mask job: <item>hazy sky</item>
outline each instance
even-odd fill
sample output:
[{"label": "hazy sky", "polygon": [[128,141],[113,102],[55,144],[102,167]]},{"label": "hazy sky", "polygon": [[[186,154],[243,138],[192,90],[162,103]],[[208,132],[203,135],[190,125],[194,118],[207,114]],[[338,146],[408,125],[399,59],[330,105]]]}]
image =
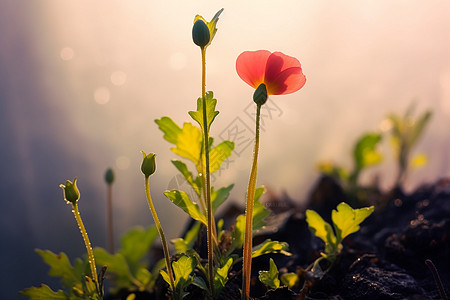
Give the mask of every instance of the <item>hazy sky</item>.
[{"label": "hazy sky", "polygon": [[[209,20],[221,7],[225,9],[220,17],[217,34],[207,53],[207,90],[214,90],[220,112],[211,130],[217,141],[226,138],[232,128],[254,128],[252,88],[246,85],[235,73],[235,60],[242,51],[264,49],[283,52],[299,59],[307,79],[305,87],[295,94],[270,97],[268,109],[264,111],[258,184],[265,184],[278,192],[285,191],[298,202],[303,201],[318,175],[315,166],[318,161],[329,160],[351,167],[350,154],[355,139],[366,131],[376,130],[388,112],[403,113],[412,101],[417,102],[417,111],[433,110],[433,118],[416,151],[429,154],[429,166],[410,175],[409,187],[449,175],[450,79],[450,1],[280,1],[276,4],[272,1],[106,1],[42,0],[26,2],[8,0],[0,2],[0,156],[1,254],[3,258],[12,256],[1,270],[1,281],[11,287],[13,291],[0,291],[0,298],[14,299],[15,291],[49,279],[45,276],[47,269],[33,251],[35,247],[68,252],[73,256],[83,254],[83,244],[69,207],[64,204],[59,184],[77,175],[81,192],[80,209],[94,245],[105,246],[104,191],[103,173],[111,165],[116,171],[115,197],[116,235],[133,226],[153,223],[145,199],[142,176],[140,172],[141,150],[157,153],[158,172],[151,179],[153,197],[169,237],[173,238],[182,230],[184,214],[161,195],[165,189],[176,187],[176,171],[169,161],[175,157],[153,120],[169,115],[179,124],[190,121],[187,111],[195,109],[196,100],[200,95],[200,50],[192,43],[191,32],[194,16],[199,13]],[[232,199],[242,205],[251,161],[251,147],[243,143],[234,152],[228,166],[213,183],[218,187],[235,182]],[[387,142],[384,148],[387,162],[375,170],[382,174],[382,185],[389,188],[395,170]],[[174,215],[180,222],[173,227]],[[368,180],[373,172],[365,175]]]}]

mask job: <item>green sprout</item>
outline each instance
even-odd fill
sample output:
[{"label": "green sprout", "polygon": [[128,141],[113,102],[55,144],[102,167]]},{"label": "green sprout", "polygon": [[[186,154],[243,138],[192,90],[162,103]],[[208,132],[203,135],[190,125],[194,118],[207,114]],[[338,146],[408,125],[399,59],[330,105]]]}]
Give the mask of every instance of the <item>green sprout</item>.
[{"label": "green sprout", "polygon": [[62,252],[58,255],[50,251],[35,250],[50,267],[49,275],[57,277],[61,277],[62,284],[68,291],[59,290],[55,292],[48,286],[43,284],[38,287],[33,287],[23,290],[20,294],[28,297],[33,300],[44,299],[56,300],[61,299],[82,299],[99,300],[103,298],[103,276],[106,270],[106,266],[102,268],[101,272],[97,274],[95,259],[93,250],[87,233],[79,212],[78,205],[80,194],[77,184],[77,177],[73,181],[67,180],[64,186],[62,183],[60,186],[63,190],[64,198],[67,204],[71,204],[76,221],[81,233],[87,252],[87,261],[90,271],[90,276],[86,275],[85,268],[85,264],[82,260],[77,259],[74,266],[72,266],[66,254]]},{"label": "green sprout", "polygon": [[388,115],[387,119],[390,123],[391,127],[390,134],[391,132],[391,139],[398,165],[398,172],[395,181],[394,187],[401,187],[406,179],[409,164],[414,160],[410,158],[412,150],[416,145],[420,139],[432,115],[432,112],[428,110],[424,112],[415,118],[413,115],[415,109],[415,105],[411,105],[406,111],[404,115],[402,116],[393,113]]},{"label": "green sprout", "polygon": [[306,220],[311,231],[325,243],[325,248],[320,257],[314,264],[315,267],[320,267],[318,263],[324,258],[333,264],[343,247],[341,242],[349,235],[356,232],[360,229],[360,225],[367,217],[371,215],[374,210],[373,206],[358,209],[354,209],[344,202],[341,202],[336,209],[332,211],[332,219],[333,227],[327,222],[316,212],[312,210],[306,210]]},{"label": "green sprout", "polygon": [[327,162],[322,162],[318,164],[318,169],[324,174],[326,174],[338,180],[343,186],[350,199],[350,201],[358,203],[364,202],[365,198],[359,183],[359,179],[362,172],[368,168],[376,165],[383,161],[383,157],[378,147],[382,140],[382,136],[380,133],[370,132],[362,135],[357,141],[353,149],[352,155],[353,161],[353,170]]}]

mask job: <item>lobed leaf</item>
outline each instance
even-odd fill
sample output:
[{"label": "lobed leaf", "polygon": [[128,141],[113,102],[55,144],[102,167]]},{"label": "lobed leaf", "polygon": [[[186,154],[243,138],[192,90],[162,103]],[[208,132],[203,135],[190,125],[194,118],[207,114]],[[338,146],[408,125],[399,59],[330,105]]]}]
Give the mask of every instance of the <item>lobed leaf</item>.
[{"label": "lobed leaf", "polygon": [[174,165],[180,172],[184,177],[186,180],[192,187],[196,193],[199,198],[201,197],[201,190],[202,186],[201,179],[202,178],[198,177],[194,180],[192,173],[189,170],[186,165],[186,164],[181,161],[177,160],[171,160]]},{"label": "lobed leaf", "polygon": [[354,209],[344,202],[342,202],[337,206],[337,210],[332,210],[332,219],[336,233],[339,243],[348,235],[355,232],[359,230],[360,228],[359,224],[365,220],[374,210],[374,206],[357,209]]},{"label": "lobed leaf", "polygon": [[200,157],[202,145],[202,134],[199,128],[195,127],[190,123],[184,123],[181,129],[171,118],[167,117],[163,117],[163,118],[155,120],[160,130],[164,132],[164,138],[169,142],[177,146],[171,149],[174,153],[179,155],[190,160],[198,167],[200,164]]},{"label": "lobed leaf", "polygon": [[62,290],[54,291],[48,286],[44,284],[42,284],[38,287],[31,287],[19,292],[20,295],[25,296],[31,299],[32,300],[67,300],[70,298]]},{"label": "lobed leaf", "polygon": [[259,271],[259,277],[258,277],[261,282],[266,285],[273,289],[277,289],[280,285],[280,281],[278,277],[279,273],[277,267],[272,258],[270,258],[270,266],[268,271]]},{"label": "lobed leaf", "polygon": [[311,231],[315,235],[324,241],[325,245],[336,245],[336,238],[333,232],[331,225],[325,221],[323,219],[318,213],[312,210],[306,210],[306,220]]},{"label": "lobed leaf", "polygon": [[376,147],[380,142],[382,138],[382,135],[377,133],[369,133],[362,136],[357,142],[355,146],[353,155],[354,155],[355,166],[357,170],[363,169],[365,167],[377,164],[381,162],[382,158],[381,154],[376,150]]},{"label": "lobed leaf", "polygon": [[224,161],[229,157],[230,157],[232,152],[234,149],[234,142],[233,142],[226,140],[211,149],[210,154],[210,172],[212,173],[218,171],[223,162]]},{"label": "lobed leaf", "polygon": [[[207,130],[209,131],[211,124],[219,113],[220,112],[216,111],[215,110],[216,105],[218,100],[214,99],[213,93],[214,92],[210,91],[206,93],[205,98],[206,108]],[[203,102],[202,98],[198,98],[197,103],[197,110],[195,111],[189,111],[189,114],[192,118],[194,120],[199,124],[202,130],[204,130],[205,126],[203,118]]]},{"label": "lobed leaf", "polygon": [[289,288],[293,288],[295,286],[299,284],[299,277],[296,273],[290,272],[291,273],[286,273],[281,276],[281,282],[286,286]]},{"label": "lobed leaf", "polygon": [[206,217],[206,216],[202,214],[198,205],[192,201],[186,193],[182,191],[174,190],[170,190],[172,191],[166,191],[165,190],[164,195],[168,198],[176,205],[191,216],[194,219],[201,222],[206,225],[207,224]]},{"label": "lobed leaf", "polygon": [[225,286],[228,281],[228,273],[231,266],[233,262],[233,258],[229,258],[223,267],[219,268],[216,269],[216,272],[214,278],[214,290],[217,297],[219,295],[221,291]]},{"label": "lobed leaf", "polygon": [[58,255],[49,250],[44,250],[36,249],[35,251],[40,255],[46,264],[50,266],[49,275],[55,277],[60,277],[62,283],[67,289],[71,289],[73,285],[77,282],[79,282],[82,277],[82,273],[75,271],[70,262],[66,254],[62,252]]},{"label": "lobed leaf", "polygon": [[126,259],[122,253],[117,253],[114,255],[112,255],[102,248],[94,248],[94,257],[95,255],[97,265],[104,266],[102,265],[107,265],[108,269],[108,273],[112,273],[116,275],[115,283],[117,289],[130,287],[129,286],[133,286],[133,276],[127,263]]},{"label": "lobed leaf", "polygon": [[232,184],[226,187],[223,187],[216,191],[212,187],[211,194],[212,208],[213,214],[214,214],[220,205],[227,199],[228,199],[230,192],[234,186],[234,184]]},{"label": "lobed leaf", "polygon": [[[158,232],[155,226],[151,226],[146,229],[142,227],[138,227],[134,228],[129,231],[122,237],[121,242],[122,247],[118,253],[121,253],[126,260],[133,274],[142,266],[142,259],[147,255],[153,244],[158,236]],[[109,266],[108,267],[108,271],[110,271]],[[147,266],[145,263],[143,266]]]},{"label": "lobed leaf", "polygon": [[280,253],[290,257],[291,253],[288,252],[289,245],[285,242],[273,241],[269,239],[267,239],[262,243],[252,248],[252,258],[255,258],[259,256],[271,253]]}]

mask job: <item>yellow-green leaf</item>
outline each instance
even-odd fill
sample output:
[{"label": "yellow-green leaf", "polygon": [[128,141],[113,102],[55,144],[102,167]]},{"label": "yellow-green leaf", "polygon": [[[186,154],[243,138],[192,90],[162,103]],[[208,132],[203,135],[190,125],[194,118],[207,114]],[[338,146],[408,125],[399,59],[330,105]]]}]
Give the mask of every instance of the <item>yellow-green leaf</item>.
[{"label": "yellow-green leaf", "polygon": [[270,258],[270,266],[268,271],[259,271],[259,280],[264,284],[268,286],[272,289],[277,289],[280,285],[280,281],[278,277],[279,273],[277,267],[272,258]]},{"label": "yellow-green leaf", "polygon": [[333,232],[331,225],[325,221],[323,219],[318,213],[312,210],[307,210],[306,213],[306,220],[310,229],[313,233],[314,234],[325,242],[325,244],[335,245],[336,243],[336,238]]},{"label": "yellow-green leaf", "polygon": [[31,299],[32,300],[67,300],[70,298],[61,290],[57,290],[59,291],[55,292],[48,286],[44,284],[42,284],[38,287],[31,287],[19,292],[19,294],[27,297]]},{"label": "yellow-green leaf", "polygon": [[224,160],[225,161],[230,156],[234,148],[234,143],[230,141],[227,140],[222,142],[210,150],[210,172],[212,173],[218,171]]},{"label": "yellow-green leaf", "polygon": [[173,120],[168,117],[164,117],[160,119],[155,121],[158,125],[160,130],[164,132],[164,138],[169,142],[177,146],[170,149],[177,154],[192,161],[197,167],[200,165],[200,157],[202,145],[202,134],[199,128],[194,126],[188,122],[183,124],[183,128],[180,128]]},{"label": "yellow-green leaf", "polygon": [[172,190],[170,191],[166,191],[165,190],[164,195],[168,198],[176,205],[191,216],[194,219],[201,222],[206,225],[207,225],[206,217],[200,210],[199,206],[190,199],[188,195],[184,192],[176,190]]},{"label": "yellow-green leaf", "polygon": [[332,210],[332,220],[335,228],[338,241],[340,243],[346,236],[359,230],[360,228],[359,224],[365,220],[374,210],[374,206],[357,209],[352,208],[347,204],[343,202],[337,206],[337,210]]},{"label": "yellow-green leaf", "polygon": [[[215,118],[219,113],[219,111],[215,111],[216,103],[217,105],[217,101],[218,100],[214,99],[213,93],[214,92],[211,91],[207,92],[205,97],[206,109],[207,128],[209,132],[211,124]],[[197,103],[197,110],[195,111],[189,111],[189,115],[199,124],[203,131],[205,127],[205,126],[203,118],[203,102],[202,98],[198,98]]]}]

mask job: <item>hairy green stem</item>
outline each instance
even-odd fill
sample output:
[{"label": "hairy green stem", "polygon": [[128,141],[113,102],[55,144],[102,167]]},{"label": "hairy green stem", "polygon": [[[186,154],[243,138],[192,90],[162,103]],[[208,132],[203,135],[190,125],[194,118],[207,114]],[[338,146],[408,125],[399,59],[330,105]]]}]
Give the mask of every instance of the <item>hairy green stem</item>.
[{"label": "hairy green stem", "polygon": [[208,265],[209,283],[211,295],[214,295],[214,274],[213,251],[213,232],[214,222],[212,210],[211,195],[210,169],[209,152],[209,136],[208,123],[206,109],[206,48],[202,46],[201,50],[202,64],[202,95],[203,117],[203,127],[205,162],[205,172],[204,176],[205,188],[205,197],[207,212],[207,233],[208,255]]},{"label": "hairy green stem", "polygon": [[260,117],[261,105],[258,104],[256,114],[256,133],[252,165],[248,187],[247,193],[245,217],[246,217],[244,237],[243,256],[243,272],[242,295],[242,299],[249,299],[250,288],[251,268],[252,244],[253,218],[253,211],[257,174],[257,164],[259,148]]},{"label": "hairy green stem", "polygon": [[149,176],[145,176],[145,185],[146,195],[148,202],[149,207],[151,211],[157,229],[160,236],[163,248],[163,249],[167,271],[168,274],[170,279],[170,283],[172,291],[175,291],[175,287],[173,275],[172,268],[170,261],[170,256],[169,254],[167,242],[163,231],[153,203],[151,197],[149,185]]},{"label": "hairy green stem", "polygon": [[84,225],[82,221],[81,216],[79,212],[77,203],[75,202],[76,203],[72,203],[73,208],[73,212],[77,223],[84,241],[88,256],[88,261],[90,266],[91,272],[91,276],[96,285],[97,291],[100,292],[100,289],[97,277],[97,272],[96,268],[94,255],[92,247]]},{"label": "hairy green stem", "polygon": [[112,185],[108,183],[107,188],[107,218],[108,238],[108,244],[109,252],[114,255],[114,244],[113,223],[112,202]]}]

